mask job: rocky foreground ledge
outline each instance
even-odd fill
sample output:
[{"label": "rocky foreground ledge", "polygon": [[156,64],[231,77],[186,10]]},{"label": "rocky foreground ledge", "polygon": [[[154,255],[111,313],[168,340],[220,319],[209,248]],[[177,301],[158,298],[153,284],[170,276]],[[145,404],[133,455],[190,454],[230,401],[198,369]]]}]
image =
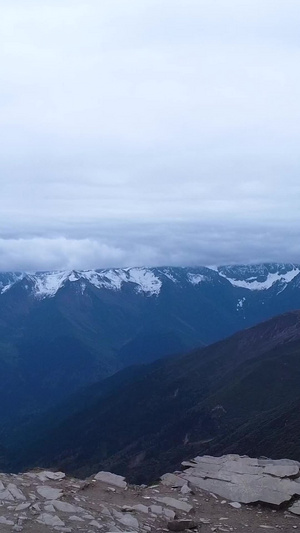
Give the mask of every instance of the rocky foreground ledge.
[{"label": "rocky foreground ledge", "polygon": [[289,532],[300,528],[299,516],[300,512],[300,463],[288,460],[253,459],[234,455],[229,455],[218,458],[205,456],[183,463],[185,470],[164,475],[158,484],[149,487],[128,485],[123,477],[107,472],[101,472],[84,481],[68,477],[63,472],[37,471],[17,475],[0,473],[0,533],[17,531],[22,532],[47,533],[51,531],[96,533],[100,531],[104,533],[129,533],[170,531],[233,532],[245,531],[252,533],[267,530],[278,530]]}]

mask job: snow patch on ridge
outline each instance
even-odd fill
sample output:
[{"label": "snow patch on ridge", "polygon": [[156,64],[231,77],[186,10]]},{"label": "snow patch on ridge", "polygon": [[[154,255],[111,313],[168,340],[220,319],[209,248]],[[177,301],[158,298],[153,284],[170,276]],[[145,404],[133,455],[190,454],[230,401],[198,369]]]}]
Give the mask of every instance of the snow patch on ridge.
[{"label": "snow patch on ridge", "polygon": [[137,292],[143,292],[147,293],[151,295],[159,295],[162,284],[161,280],[155,276],[153,272],[149,270],[142,268],[132,268],[127,271],[129,277],[128,281],[132,282],[137,284]]},{"label": "snow patch on ridge", "polygon": [[9,280],[5,283],[5,282],[0,283],[0,294],[3,294],[9,290],[17,281],[21,281],[24,277],[24,274],[16,275],[18,274],[12,274]]},{"label": "snow patch on ridge", "polygon": [[100,271],[87,271],[81,272],[81,277],[86,279],[97,288],[105,288],[111,290],[121,290],[123,283],[133,283],[137,285],[136,292],[142,293],[143,292],[149,295],[159,295],[162,284],[159,278],[156,277],[152,271],[144,268],[130,268],[128,269],[120,269]]},{"label": "snow patch on ridge", "polygon": [[292,281],[300,272],[300,268],[295,268],[283,274],[277,272],[275,273],[269,273],[264,281],[259,281],[253,276],[245,280],[239,280],[231,278],[220,272],[219,271],[220,276],[221,276],[228,280],[232,285],[236,287],[248,289],[254,291],[266,290],[270,289],[273,285],[279,281],[286,284]]},{"label": "snow patch on ridge", "polygon": [[178,283],[178,281],[173,275],[169,269],[167,269],[160,271],[161,275],[162,273],[163,275],[174,283]]},{"label": "snow patch on ridge", "polygon": [[[52,272],[48,273],[35,274],[34,276],[31,276],[35,283],[34,293],[37,298],[52,297],[56,294],[59,289],[63,284],[68,277],[72,275],[72,273],[66,272]],[[69,280],[72,281],[72,279]]]},{"label": "snow patch on ridge", "polygon": [[244,296],[243,298],[239,299],[236,307],[238,309],[236,310],[241,310],[243,307],[244,303],[246,299]]},{"label": "snow patch on ridge", "polygon": [[82,278],[87,280],[98,289],[104,288],[112,290],[120,290],[122,285],[122,277],[119,273],[119,276],[117,272],[118,271],[110,270],[99,272],[93,270],[90,271],[84,271],[80,273]]},{"label": "snow patch on ridge", "polygon": [[188,273],[187,276],[189,282],[193,285],[198,285],[198,284],[207,280],[206,276],[199,274]]}]

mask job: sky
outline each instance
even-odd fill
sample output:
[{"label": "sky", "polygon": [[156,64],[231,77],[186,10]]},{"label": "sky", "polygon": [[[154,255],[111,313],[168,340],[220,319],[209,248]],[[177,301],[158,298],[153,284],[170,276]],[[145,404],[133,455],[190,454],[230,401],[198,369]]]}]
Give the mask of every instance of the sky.
[{"label": "sky", "polygon": [[300,0],[31,0],[0,0],[0,173],[1,187],[0,232],[0,270],[41,270],[164,265],[210,265],[269,261],[300,262],[300,33]]}]

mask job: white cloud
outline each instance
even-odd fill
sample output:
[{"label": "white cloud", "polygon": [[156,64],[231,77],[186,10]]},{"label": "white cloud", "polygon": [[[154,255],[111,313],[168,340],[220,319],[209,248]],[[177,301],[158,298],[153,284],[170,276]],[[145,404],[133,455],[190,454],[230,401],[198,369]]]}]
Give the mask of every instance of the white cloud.
[{"label": "white cloud", "polygon": [[[213,238],[206,244],[208,260],[235,261],[236,238],[242,228],[252,228],[253,233],[271,231],[270,243],[275,243],[277,233],[281,234],[281,245],[265,249],[265,257],[281,252],[283,260],[295,255],[291,234],[300,221],[299,206],[300,75],[298,66],[300,61],[299,34],[300,12],[298,0],[250,0],[185,0],[143,0],[66,1],[4,0],[1,4],[0,37],[0,62],[1,201],[0,228],[5,242],[0,267],[7,270],[10,264],[19,269],[35,264],[33,256],[17,252],[13,261],[6,239],[17,239],[10,250],[21,250],[35,238],[39,240],[36,268],[68,267],[98,261],[113,263],[194,261],[206,258],[185,228],[218,226],[219,241]],[[255,246],[249,242],[238,257],[251,259],[263,255],[258,239]],[[170,224],[175,228],[178,240],[170,238]],[[125,232],[132,227],[130,243]],[[169,241],[176,247],[169,250]]]},{"label": "white cloud", "polygon": [[0,239],[0,270],[23,271],[102,268],[109,267],[174,265],[178,266],[222,264],[250,262],[277,261],[299,262],[300,247],[297,228],[277,228],[275,232],[273,227],[243,225],[222,227],[221,223],[209,224],[173,224],[164,225],[150,224],[109,227],[103,228],[102,232],[93,228],[94,238],[33,237]]},{"label": "white cloud", "polygon": [[124,259],[124,252],[120,249],[101,244],[94,240],[88,239],[74,240],[76,239],[54,238],[50,239],[44,238],[30,238],[24,239],[0,239],[0,270],[8,269],[16,271],[20,270],[20,265],[24,271],[39,270],[51,270],[60,269],[87,268],[88,265],[95,267],[102,262],[105,265],[118,263]]}]

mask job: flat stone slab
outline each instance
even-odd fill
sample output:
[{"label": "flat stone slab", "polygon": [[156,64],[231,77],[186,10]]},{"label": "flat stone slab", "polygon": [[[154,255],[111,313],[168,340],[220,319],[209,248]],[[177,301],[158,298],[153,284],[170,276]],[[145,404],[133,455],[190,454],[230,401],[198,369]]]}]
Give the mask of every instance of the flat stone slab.
[{"label": "flat stone slab", "polygon": [[38,472],[36,475],[41,481],[45,481],[50,480],[57,481],[61,480],[65,478],[65,473],[61,472],[43,471],[42,472]]},{"label": "flat stone slab", "polygon": [[133,516],[130,514],[126,514],[117,520],[123,525],[131,528],[137,530],[139,529],[139,523],[137,519]]},{"label": "flat stone slab", "polygon": [[195,464],[189,463],[189,468],[183,472],[182,477],[192,485],[219,495],[229,500],[245,503],[263,502],[278,505],[289,501],[294,495],[300,495],[299,463],[295,461],[283,460],[258,459],[235,455],[227,455],[220,457],[203,456],[194,458]]},{"label": "flat stone slab", "polygon": [[8,491],[10,492],[14,499],[25,501],[26,499],[26,498],[22,492],[15,484],[11,483],[10,482],[7,486]]},{"label": "flat stone slab", "polygon": [[145,514],[149,513],[149,507],[146,506],[142,504],[137,504],[132,507],[134,511],[135,510],[139,512],[145,513]]},{"label": "flat stone slab", "polygon": [[14,501],[14,498],[10,491],[9,491],[6,489],[0,491],[0,502],[1,500],[8,501]]},{"label": "flat stone slab", "polygon": [[300,501],[298,501],[294,502],[289,508],[289,511],[295,514],[300,515]]},{"label": "flat stone slab", "polygon": [[112,485],[116,486],[123,489],[127,487],[127,484],[124,477],[108,472],[102,471],[97,473],[94,477],[96,480]]},{"label": "flat stone slab", "polygon": [[155,500],[166,505],[174,508],[188,513],[189,512],[194,508],[189,504],[180,500],[170,497],[156,497]]},{"label": "flat stone slab", "polygon": [[54,500],[49,503],[58,511],[59,511],[67,513],[83,513],[86,511],[82,507],[65,502],[63,502],[58,500]]},{"label": "flat stone slab", "polygon": [[48,526],[53,526],[51,527],[59,526],[63,526],[65,525],[63,521],[56,515],[52,515],[47,513],[42,513],[37,519],[37,521]]},{"label": "flat stone slab", "polygon": [[299,466],[295,465],[269,465],[265,467],[264,468],[264,473],[267,474],[282,478],[286,477],[295,476],[300,473],[299,472]]},{"label": "flat stone slab", "polygon": [[62,495],[62,491],[59,489],[53,488],[49,486],[45,485],[41,486],[38,486],[37,489],[36,488],[38,494],[47,500],[55,500],[61,497]]},{"label": "flat stone slab", "polygon": [[[161,483],[166,486],[177,487],[181,487],[186,484],[185,480],[181,477],[172,473],[167,473],[160,477],[161,481]],[[192,463],[189,463],[189,466],[192,465]]]},{"label": "flat stone slab", "polygon": [[12,525],[13,527],[14,523],[14,522],[5,518],[6,517],[0,517],[0,524],[7,525]]}]

